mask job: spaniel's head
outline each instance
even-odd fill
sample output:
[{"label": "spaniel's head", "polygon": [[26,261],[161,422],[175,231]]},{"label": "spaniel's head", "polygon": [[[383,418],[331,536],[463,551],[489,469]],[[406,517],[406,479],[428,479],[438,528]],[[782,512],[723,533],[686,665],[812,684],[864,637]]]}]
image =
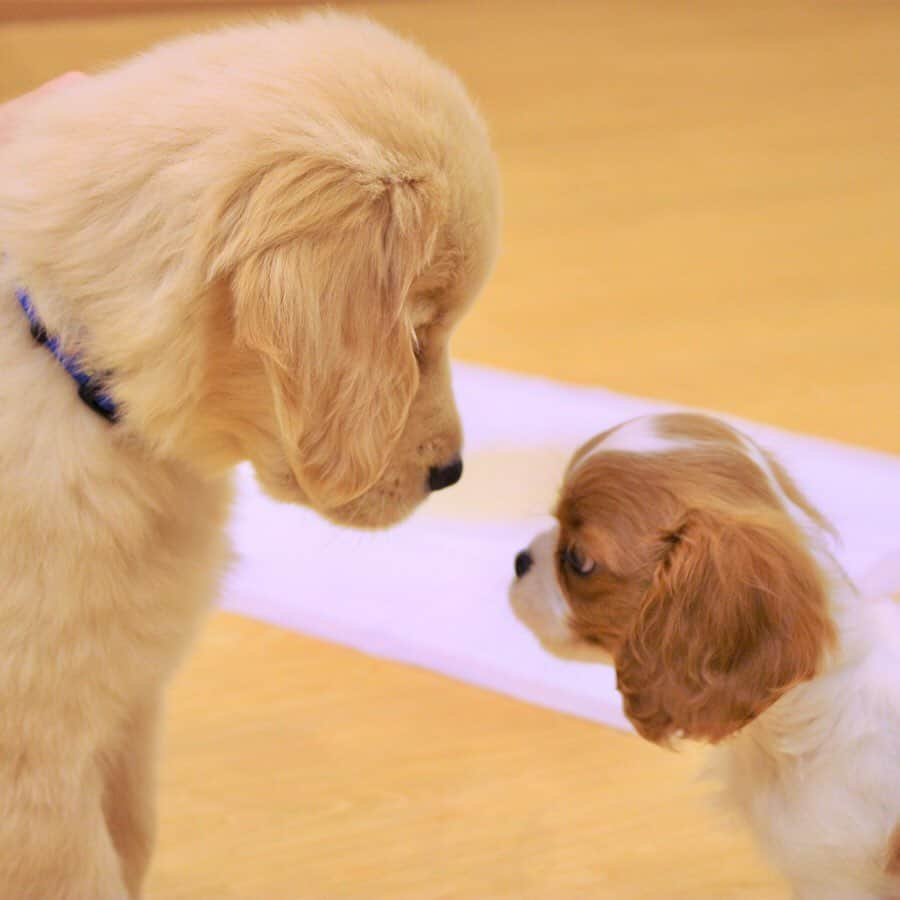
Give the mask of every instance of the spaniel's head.
[{"label": "spaniel's head", "polygon": [[763,712],[793,686],[814,676],[835,632],[827,610],[823,575],[808,544],[808,533],[829,528],[778,463],[747,438],[719,420],[697,415],[667,414],[633,420],[601,434],[577,451],[567,470],[556,511],[558,525],[517,556],[512,598],[514,609],[550,650],[583,656],[593,648],[596,658],[614,662],[627,716],[643,737],[663,744],[674,734],[715,742],[731,734]]}]

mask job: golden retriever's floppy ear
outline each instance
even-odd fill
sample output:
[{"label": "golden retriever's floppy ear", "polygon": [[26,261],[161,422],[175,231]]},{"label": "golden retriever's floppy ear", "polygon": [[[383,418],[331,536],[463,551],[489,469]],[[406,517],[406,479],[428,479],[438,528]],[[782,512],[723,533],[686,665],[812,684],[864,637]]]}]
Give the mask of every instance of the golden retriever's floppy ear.
[{"label": "golden retriever's floppy ear", "polygon": [[819,571],[790,522],[781,513],[746,517],[723,512],[692,510],[677,527],[663,537],[661,557],[631,629],[616,656],[617,680],[627,715],[642,737],[662,743],[678,731],[685,737],[718,742],[763,712],[791,687],[814,676],[826,646],[835,639]]},{"label": "golden retriever's floppy ear", "polygon": [[405,303],[411,284],[430,262],[445,213],[446,185],[439,172],[405,171],[378,158],[379,167],[311,155],[275,161],[237,187],[220,209],[210,262],[210,275],[228,280],[234,300],[235,339],[262,355],[272,390],[284,447],[292,472],[314,506],[327,511],[351,500],[371,486],[384,470],[391,450],[402,431],[418,384],[418,370]]}]

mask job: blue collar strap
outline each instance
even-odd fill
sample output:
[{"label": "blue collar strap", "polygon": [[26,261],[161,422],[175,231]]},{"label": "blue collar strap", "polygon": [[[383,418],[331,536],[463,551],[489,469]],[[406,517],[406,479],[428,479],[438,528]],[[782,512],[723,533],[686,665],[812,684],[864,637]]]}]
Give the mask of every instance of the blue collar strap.
[{"label": "blue collar strap", "polygon": [[77,385],[79,397],[86,405],[109,422],[114,423],[118,420],[118,412],[116,404],[105,390],[101,381],[87,374],[81,366],[76,355],[67,355],[60,347],[58,339],[49,335],[39,318],[27,292],[17,288],[16,295],[19,303],[29,321],[32,336],[37,343],[45,347],[57,360]]}]

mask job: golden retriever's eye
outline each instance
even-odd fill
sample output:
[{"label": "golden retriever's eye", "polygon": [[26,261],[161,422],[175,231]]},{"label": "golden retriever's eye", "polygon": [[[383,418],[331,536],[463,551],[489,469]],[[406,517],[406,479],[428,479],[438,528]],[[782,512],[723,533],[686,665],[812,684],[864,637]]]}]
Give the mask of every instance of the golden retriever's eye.
[{"label": "golden retriever's eye", "polygon": [[573,543],[565,549],[562,555],[564,564],[575,574],[581,577],[586,577],[593,573],[596,568],[596,564],[594,560],[587,556]]}]

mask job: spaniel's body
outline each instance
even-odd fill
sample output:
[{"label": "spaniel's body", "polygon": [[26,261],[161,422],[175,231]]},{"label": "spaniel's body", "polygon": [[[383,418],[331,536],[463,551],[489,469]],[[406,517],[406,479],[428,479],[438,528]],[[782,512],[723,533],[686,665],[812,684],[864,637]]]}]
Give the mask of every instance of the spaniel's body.
[{"label": "spaniel's body", "polygon": [[[384,527],[408,515],[429,492],[459,478],[461,435],[450,386],[447,341],[490,269],[497,239],[499,191],[485,128],[456,78],[416,48],[372,24],[336,14],[183,39],[35,103],[0,154],[0,723],[0,897],[95,900],[138,896],[152,843],[154,743],[162,688],[213,597],[228,553],[223,533],[233,464],[249,458],[267,490],[279,498],[308,504],[335,521],[366,527]],[[74,381],[47,349],[34,341],[15,293],[24,289],[45,328],[115,400],[121,419],[112,425],[79,400]]]},{"label": "spaniel's body", "polygon": [[[890,600],[869,603],[852,594],[846,597],[856,612],[845,619],[838,638],[848,650],[846,658],[827,667],[815,680],[796,687],[760,717],[713,750],[712,772],[722,780],[727,800],[741,810],[767,855],[795,886],[797,898],[808,900],[863,900],[900,897],[900,605]],[[884,876],[891,870],[895,874],[893,892]]]},{"label": "spaniel's body", "polygon": [[566,474],[557,510],[559,525],[518,556],[512,598],[517,612],[551,651],[613,661],[628,717],[642,736],[661,743],[681,736],[715,743],[714,766],[730,805],[740,810],[773,861],[789,877],[802,900],[858,900],[900,896],[900,604],[860,596],[831,553],[831,529],[778,463],[747,437],[713,418],[673,414],[637,419],[596,437],[577,452]]}]

